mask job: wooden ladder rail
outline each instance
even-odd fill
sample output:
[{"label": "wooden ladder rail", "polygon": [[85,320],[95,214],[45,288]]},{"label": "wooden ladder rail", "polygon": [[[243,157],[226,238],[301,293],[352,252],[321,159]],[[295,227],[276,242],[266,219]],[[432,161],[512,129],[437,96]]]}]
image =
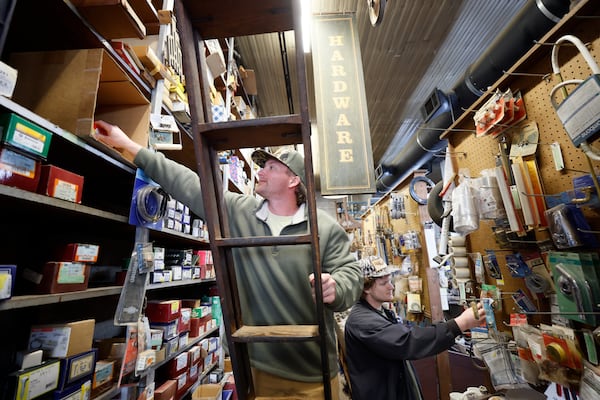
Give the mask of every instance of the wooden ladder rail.
[{"label": "wooden ladder rail", "polygon": [[[300,27],[300,2],[293,1],[296,50],[296,63],[300,105],[300,115],[294,115],[215,123],[206,122],[210,117],[210,103],[204,94],[208,92],[197,66],[206,66],[201,39],[193,27],[186,9],[180,0],[176,0],[175,10],[182,46],[183,60],[192,124],[192,130],[197,169],[203,189],[202,193],[217,279],[217,283],[222,301],[223,321],[228,343],[238,395],[241,400],[255,398],[247,346],[251,342],[270,342],[315,340],[320,342],[322,372],[325,398],[331,399],[331,377],[329,371],[329,360],[326,343],[327,338],[321,280],[321,267],[316,207],[315,188],[313,169],[305,62],[302,46],[302,35]],[[223,186],[216,151],[229,149],[287,145],[300,143],[304,146],[309,235],[267,237],[229,238],[228,217],[225,212]],[[232,249],[239,247],[284,245],[288,244],[310,244],[312,248],[312,260],[315,277],[315,301],[317,325],[284,325],[261,327],[243,325],[233,261]]]}]

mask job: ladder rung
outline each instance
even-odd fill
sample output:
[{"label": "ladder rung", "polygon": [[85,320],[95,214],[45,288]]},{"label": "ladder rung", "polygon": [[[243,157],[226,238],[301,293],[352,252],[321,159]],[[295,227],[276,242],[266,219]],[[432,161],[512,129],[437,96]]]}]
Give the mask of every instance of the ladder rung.
[{"label": "ladder rung", "polygon": [[319,338],[318,325],[271,325],[267,326],[243,326],[231,335],[235,342],[270,342],[293,341],[300,341],[315,340]]},{"label": "ladder rung", "polygon": [[312,238],[310,234],[304,235],[292,235],[270,236],[238,237],[240,238],[225,238],[215,239],[214,242],[218,247],[248,247],[265,246],[286,245],[309,244],[312,242]]},{"label": "ladder rung", "polygon": [[203,137],[205,137],[215,150],[225,150],[241,148],[249,148],[269,146],[279,146],[297,144],[302,143],[302,120],[299,114],[291,114],[293,115],[276,116],[259,118],[248,120],[241,120],[222,122],[200,124],[199,129]]}]

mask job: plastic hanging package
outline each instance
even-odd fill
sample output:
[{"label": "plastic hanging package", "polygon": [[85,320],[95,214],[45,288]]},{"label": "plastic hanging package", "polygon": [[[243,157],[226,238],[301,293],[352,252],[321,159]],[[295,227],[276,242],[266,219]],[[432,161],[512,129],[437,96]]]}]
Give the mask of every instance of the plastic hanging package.
[{"label": "plastic hanging package", "polygon": [[477,202],[480,219],[493,219],[505,217],[506,214],[499,187],[496,178],[494,169],[486,169],[481,172],[481,177],[474,180],[475,190],[477,194]]},{"label": "plastic hanging package", "polygon": [[571,216],[571,211],[567,205],[563,204],[559,204],[545,212],[553,242],[558,249],[563,249],[577,247],[583,244],[576,228],[573,223]]},{"label": "plastic hanging package", "polygon": [[469,179],[465,179],[452,191],[452,210],[451,214],[453,218],[453,225],[454,231],[462,235],[466,235],[478,229],[479,227],[479,216]]}]

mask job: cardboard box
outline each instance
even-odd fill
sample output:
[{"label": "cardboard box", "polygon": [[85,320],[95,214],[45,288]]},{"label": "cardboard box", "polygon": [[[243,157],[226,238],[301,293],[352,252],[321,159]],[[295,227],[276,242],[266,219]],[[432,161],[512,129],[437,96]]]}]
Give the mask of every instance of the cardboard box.
[{"label": "cardboard box", "polygon": [[113,381],[115,370],[115,360],[98,360],[95,367],[92,384],[92,390],[97,389],[96,390],[106,386],[107,384],[110,385]]},{"label": "cardboard box", "polygon": [[173,399],[176,393],[177,389],[177,380],[171,379],[166,381],[161,385],[155,389],[154,396],[154,400],[169,400]]},{"label": "cardboard box", "polygon": [[145,313],[151,323],[168,323],[176,320],[180,317],[181,313],[181,300],[155,300],[153,301],[148,301],[146,308]]},{"label": "cardboard box", "polygon": [[18,71],[10,66],[0,61],[0,95],[11,98],[15,88],[18,74]]},{"label": "cardboard box", "polygon": [[219,53],[214,53],[206,56],[206,62],[213,78],[216,78],[227,71],[226,65],[222,57]]},{"label": "cardboard box", "polygon": [[202,384],[197,387],[192,394],[192,400],[221,400],[222,390],[222,386],[218,384]]},{"label": "cardboard box", "polygon": [[28,369],[16,371],[8,376],[7,381],[8,385],[6,397],[18,400],[30,400],[52,391],[56,389],[58,384],[60,364],[58,360],[49,360],[38,366],[32,367]]},{"label": "cardboard box", "polygon": [[164,340],[163,343],[163,347],[165,350],[165,357],[168,358],[172,356],[178,352],[179,348],[179,336],[175,336],[175,337],[168,339]]},{"label": "cardboard box", "polygon": [[89,378],[90,380],[90,386],[95,371],[95,367],[97,356],[97,349],[93,349],[73,356],[60,359],[60,374],[58,386],[58,391],[63,391],[77,382]]},{"label": "cardboard box", "polygon": [[189,387],[187,369],[186,371],[175,378],[177,382],[177,388],[176,397],[181,398],[185,392]]},{"label": "cardboard box", "polygon": [[56,324],[32,326],[29,339],[28,349],[32,350],[43,349],[45,357],[52,357],[54,358],[67,357],[82,353],[91,350],[93,336],[95,325],[95,319],[84,320],[61,324]]},{"label": "cardboard box", "polygon": [[29,155],[39,159],[46,159],[50,146],[52,137],[52,133],[32,122],[14,113],[5,113],[0,116],[0,136],[3,142],[28,154]]},{"label": "cardboard box", "polygon": [[99,253],[99,246],[94,244],[74,243],[70,243],[65,246],[60,255],[60,261],[79,262],[90,263],[94,263],[97,261]]},{"label": "cardboard box", "polygon": [[38,193],[76,203],[81,203],[82,191],[83,189],[84,177],[53,165],[42,165],[40,180],[38,188]]},{"label": "cardboard box", "polygon": [[61,390],[54,391],[52,398],[54,400],[84,400],[89,399],[92,389],[91,387],[92,385],[91,379],[87,379],[89,380],[80,381],[68,387]]},{"label": "cardboard box", "polygon": [[240,67],[240,73],[245,91],[249,95],[257,95],[257,86],[255,72],[253,69],[246,69],[242,70]]},{"label": "cardboard box", "polygon": [[8,148],[0,145],[0,184],[16,187],[27,191],[36,192],[39,183],[41,172],[41,161],[37,160]]},{"label": "cardboard box", "polygon": [[188,377],[188,383],[191,385],[197,382],[198,379],[200,374],[200,368],[199,364],[194,364],[189,366],[187,373]]},{"label": "cardboard box", "polygon": [[13,95],[13,100],[64,129],[80,137],[88,137],[94,131],[93,124],[95,119],[102,119],[119,126],[136,142],[146,148],[148,144],[150,109],[150,101],[129,78],[115,60],[103,49],[84,49],[76,50],[16,53],[11,54],[11,64],[19,70],[19,79]]},{"label": "cardboard box", "polygon": [[182,307],[180,311],[180,313],[178,329],[179,332],[185,332],[190,330],[191,316],[192,308]]},{"label": "cardboard box", "polygon": [[33,292],[41,294],[48,294],[61,293],[86,290],[88,286],[90,270],[89,264],[69,262],[48,262],[39,270],[34,270],[27,268],[23,271],[23,279],[27,281]]},{"label": "cardboard box", "polygon": [[[146,36],[146,27],[138,15],[128,1],[122,0],[106,0],[100,1],[78,0],[71,0],[71,2],[92,26],[106,39],[114,39],[126,37],[138,37],[141,39]],[[158,22],[158,15],[155,16],[156,22]]]},{"label": "cardboard box", "polygon": [[178,376],[184,372],[186,372],[189,366],[189,356],[188,352],[182,352],[168,362],[166,367],[168,372],[169,377],[174,378]]},{"label": "cardboard box", "polygon": [[11,298],[14,291],[15,284],[16,280],[16,275],[17,265],[0,265],[0,300],[3,300]]}]

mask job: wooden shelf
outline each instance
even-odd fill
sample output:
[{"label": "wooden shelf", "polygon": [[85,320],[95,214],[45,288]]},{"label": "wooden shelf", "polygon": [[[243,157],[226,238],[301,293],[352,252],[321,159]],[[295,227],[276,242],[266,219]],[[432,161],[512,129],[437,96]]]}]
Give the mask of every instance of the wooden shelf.
[{"label": "wooden shelf", "polygon": [[160,283],[155,283],[149,284],[146,288],[146,290],[154,290],[185,286],[194,285],[210,282],[215,282],[216,278],[212,278],[208,279],[192,279],[175,281]]},{"label": "wooden shelf", "polygon": [[302,143],[301,126],[302,122],[300,114],[279,116],[236,121],[220,122],[202,124],[200,128],[201,133],[212,145],[217,150],[227,150],[245,148],[251,148],[269,146],[281,146]]},{"label": "wooden shelf", "polygon": [[292,30],[294,26],[293,13],[293,0],[264,0],[256,2],[247,1],[243,2],[228,0],[218,2],[208,1],[184,0],[183,3],[189,13],[193,27],[197,30],[203,39],[235,37],[274,32],[280,32]]},{"label": "wooden shelf", "polygon": [[0,310],[18,309],[23,308],[52,304],[69,302],[92,298],[110,296],[120,294],[122,287],[120,286],[112,286],[108,287],[104,287],[88,289],[84,291],[41,295],[30,295],[16,296],[0,302]]},{"label": "wooden shelf", "polygon": [[67,211],[78,213],[123,223],[128,223],[128,217],[82,205],[64,200],[51,197],[27,191],[19,188],[2,185],[0,185],[0,196],[4,196],[12,198],[18,201],[24,201],[43,206],[49,206]]}]

